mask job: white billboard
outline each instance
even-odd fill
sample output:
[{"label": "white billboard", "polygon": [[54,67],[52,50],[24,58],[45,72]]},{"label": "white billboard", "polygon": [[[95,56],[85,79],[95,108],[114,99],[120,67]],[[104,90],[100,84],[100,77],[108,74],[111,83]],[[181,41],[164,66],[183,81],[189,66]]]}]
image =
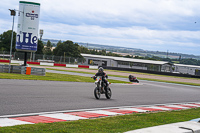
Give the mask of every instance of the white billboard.
[{"label": "white billboard", "polygon": [[18,20],[17,32],[16,43],[16,48],[18,51],[33,52],[37,51],[38,33],[39,25],[40,7],[40,3],[31,2],[23,1],[19,1],[19,5]]}]

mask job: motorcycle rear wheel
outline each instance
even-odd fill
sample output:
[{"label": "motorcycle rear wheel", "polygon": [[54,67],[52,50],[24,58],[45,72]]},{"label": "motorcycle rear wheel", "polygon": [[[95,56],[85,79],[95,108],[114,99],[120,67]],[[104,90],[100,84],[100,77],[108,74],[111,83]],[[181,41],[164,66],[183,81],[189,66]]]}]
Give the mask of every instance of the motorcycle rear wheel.
[{"label": "motorcycle rear wheel", "polygon": [[106,90],[105,95],[107,99],[110,99],[112,94],[111,89],[108,87]]},{"label": "motorcycle rear wheel", "polygon": [[100,90],[97,86],[94,90],[94,94],[96,99],[100,99],[100,94],[101,96],[100,91]]}]

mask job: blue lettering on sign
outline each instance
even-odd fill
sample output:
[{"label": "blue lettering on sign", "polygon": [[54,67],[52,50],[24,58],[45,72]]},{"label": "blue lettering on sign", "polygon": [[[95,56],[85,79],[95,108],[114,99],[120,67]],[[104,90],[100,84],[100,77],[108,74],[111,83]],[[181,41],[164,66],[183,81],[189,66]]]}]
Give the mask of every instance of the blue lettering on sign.
[{"label": "blue lettering on sign", "polygon": [[[22,35],[21,37],[20,34],[17,35],[16,42],[16,49],[21,50],[36,51],[37,51],[37,36],[32,36],[32,33],[22,32],[23,33]],[[21,43],[20,39],[22,36],[22,41],[23,40]]]},{"label": "blue lettering on sign", "polygon": [[26,13],[26,17],[31,17],[31,20],[34,20],[34,18],[38,18],[38,14]]}]

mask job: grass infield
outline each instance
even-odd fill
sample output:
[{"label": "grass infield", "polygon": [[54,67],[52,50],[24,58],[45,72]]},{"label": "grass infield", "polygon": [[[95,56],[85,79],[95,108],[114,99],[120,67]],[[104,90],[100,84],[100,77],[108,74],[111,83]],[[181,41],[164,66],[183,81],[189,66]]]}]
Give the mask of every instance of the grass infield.
[{"label": "grass infield", "polygon": [[[90,77],[79,76],[75,75],[59,74],[53,73],[49,73],[47,72],[45,76],[29,75],[18,74],[8,73],[0,73],[0,79],[13,79],[30,80],[40,80],[57,81],[61,81],[78,82],[94,82],[94,80]],[[108,81],[112,83],[131,83],[129,82],[114,80],[109,79]]]}]

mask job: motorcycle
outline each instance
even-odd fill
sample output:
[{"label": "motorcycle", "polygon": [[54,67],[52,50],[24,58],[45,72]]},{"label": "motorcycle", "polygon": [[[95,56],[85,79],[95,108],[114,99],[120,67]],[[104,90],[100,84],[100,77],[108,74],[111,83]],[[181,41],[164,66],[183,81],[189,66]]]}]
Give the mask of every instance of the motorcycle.
[{"label": "motorcycle", "polygon": [[105,94],[106,98],[109,99],[110,99],[112,94],[111,90],[109,86],[106,88],[105,85],[106,87],[106,83],[103,82],[102,77],[103,76],[93,77],[95,76],[91,77],[92,78],[97,81],[95,81],[96,86],[94,90],[94,95],[96,99],[100,99],[101,94]]},{"label": "motorcycle", "polygon": [[131,75],[129,75],[129,81],[131,82],[135,82],[139,83],[139,81],[135,76]]}]

